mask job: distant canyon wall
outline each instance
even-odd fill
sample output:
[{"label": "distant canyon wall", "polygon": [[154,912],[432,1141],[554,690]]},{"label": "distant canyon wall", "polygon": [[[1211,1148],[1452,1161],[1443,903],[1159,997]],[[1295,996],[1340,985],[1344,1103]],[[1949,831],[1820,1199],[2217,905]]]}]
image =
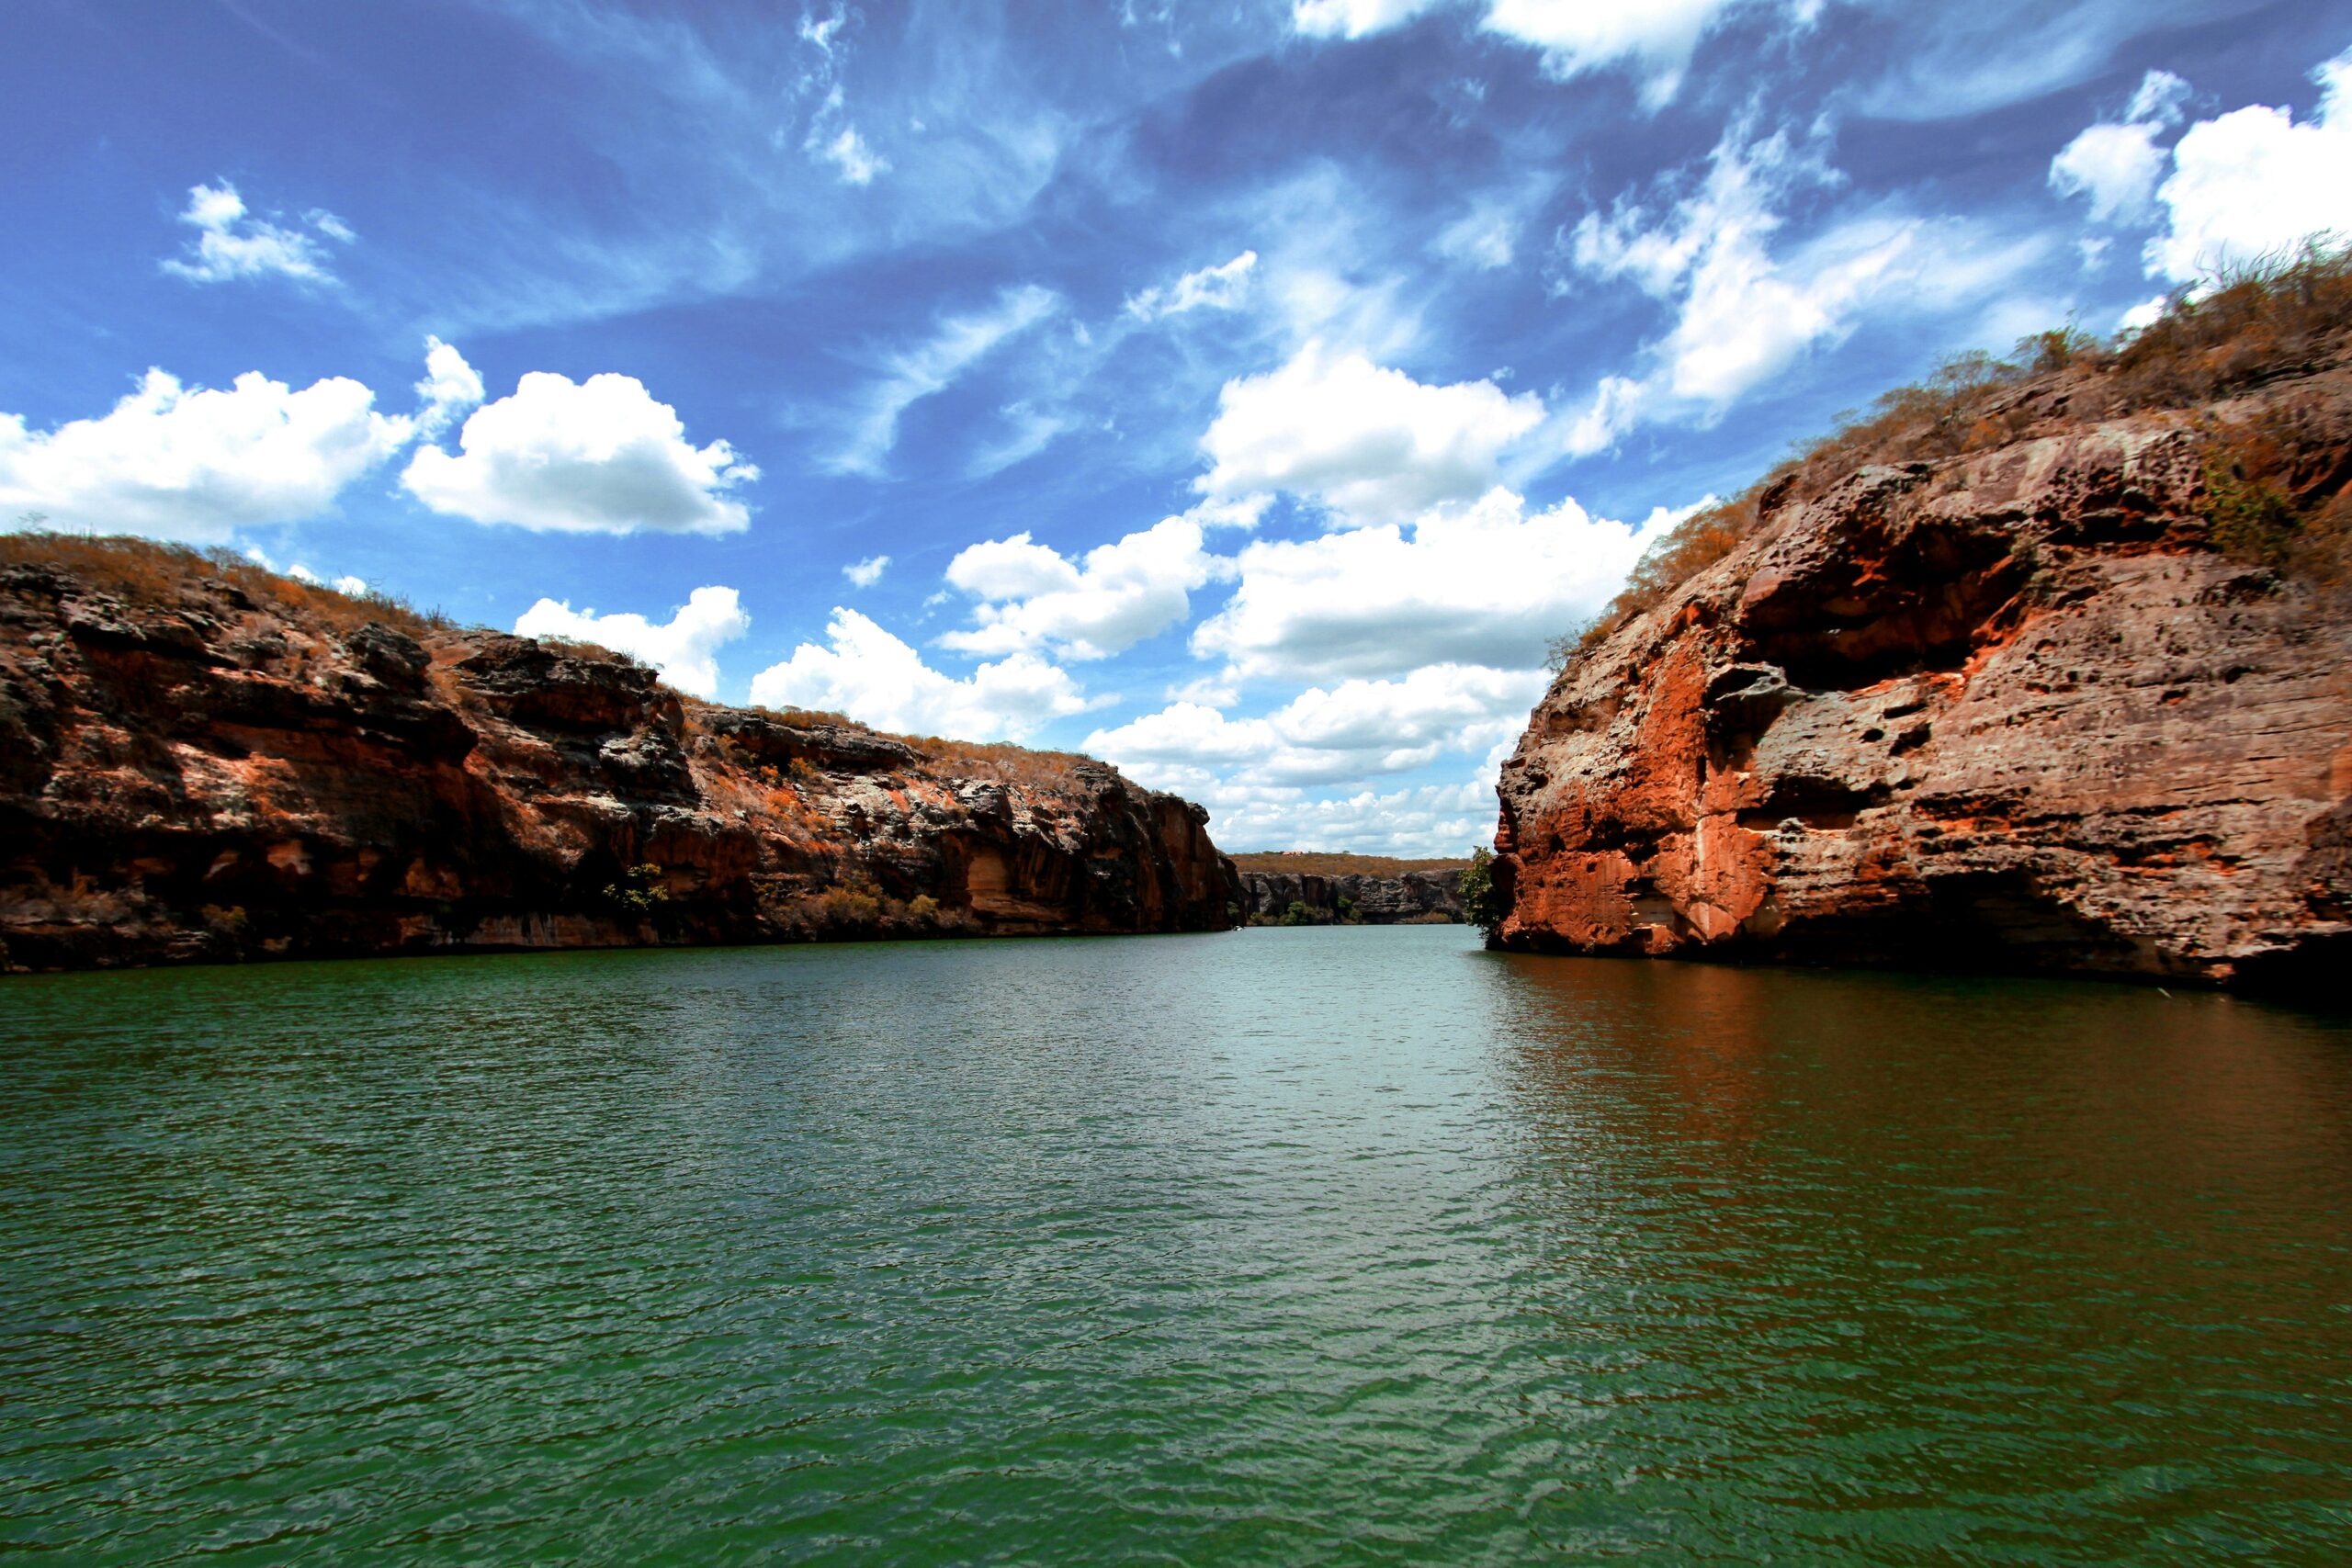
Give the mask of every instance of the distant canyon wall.
[{"label": "distant canyon wall", "polygon": [[1280,919],[1295,902],[1302,905],[1320,922],[1336,922],[1344,918],[1370,925],[1442,920],[1460,922],[1465,919],[1456,871],[1414,870],[1393,876],[1353,874],[1332,875],[1251,871],[1241,873],[1248,911],[1252,919],[1266,921]]},{"label": "distant canyon wall", "polygon": [[1239,923],[1246,894],[1195,805],[1136,784],[1083,757],[897,739],[815,716],[730,709],[685,700],[641,666],[605,651],[454,628],[230,565],[143,546],[74,543],[46,562],[17,540],[0,573],[0,966],[13,970],[434,951],[766,942],[821,937],[1214,931]]}]

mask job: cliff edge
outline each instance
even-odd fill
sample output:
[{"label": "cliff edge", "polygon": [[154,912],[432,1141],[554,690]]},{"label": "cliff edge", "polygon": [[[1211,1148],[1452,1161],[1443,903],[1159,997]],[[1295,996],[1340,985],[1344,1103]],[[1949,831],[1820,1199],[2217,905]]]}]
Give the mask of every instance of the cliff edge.
[{"label": "cliff edge", "polygon": [[1501,773],[1496,883],[1507,908],[1494,942],[1516,950],[2041,970],[2245,986],[2319,982],[2352,954],[2352,637],[2344,544],[2352,534],[2352,400],[2343,267],[2322,268],[2337,292],[2250,348],[2239,327],[2181,301],[2152,344],[2106,348],[2055,337],[2038,372],[1988,365],[1890,400],[1875,426],[1850,429],[1710,518],[1717,558],[1678,582],[1655,570],[1570,657]]},{"label": "cliff edge", "polygon": [[831,716],[729,709],[684,698],[622,655],[475,630],[279,578],[241,562],[133,542],[21,536],[0,541],[0,969],[23,970],[274,957],[905,935],[1204,931],[1233,926],[1244,894],[1195,804],[1135,785],[1105,764],[1069,755],[885,736]]}]

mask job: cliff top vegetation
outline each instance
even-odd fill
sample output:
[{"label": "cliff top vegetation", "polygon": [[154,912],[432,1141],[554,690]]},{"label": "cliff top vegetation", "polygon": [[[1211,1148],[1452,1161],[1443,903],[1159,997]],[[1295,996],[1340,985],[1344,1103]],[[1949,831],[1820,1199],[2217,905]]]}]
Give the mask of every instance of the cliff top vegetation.
[{"label": "cliff top vegetation", "polygon": [[[1977,351],[1948,360],[1924,381],[1884,392],[1870,409],[1844,416],[1829,434],[1802,446],[1741,493],[1695,513],[1655,544],[1632,571],[1624,587],[1596,618],[1552,643],[1553,668],[1561,669],[1756,534],[1783,507],[1813,501],[1863,466],[1939,461],[2135,413],[2197,409],[2343,362],[2352,349],[2352,246],[2312,242],[2298,252],[2229,269],[2172,296],[2153,323],[2104,340],[2069,326],[2026,337],[2007,359]],[[2234,425],[2215,422],[2210,433],[2205,488],[2214,546],[2250,561],[2328,585],[2352,579],[2352,503],[2334,466],[2311,461],[2318,433],[2299,427],[2293,410],[2271,410]]]},{"label": "cliff top vegetation", "polygon": [[[0,535],[0,570],[26,566],[60,571],[133,606],[151,611],[217,614],[221,597],[341,637],[374,622],[389,626],[430,649],[453,648],[491,628],[464,626],[438,610],[420,611],[402,599],[374,592],[353,593],[284,575],[224,547],[206,550],[126,536],[94,536],[34,529]],[[1075,753],[1036,750],[1014,744],[891,734],[830,710],[762,708],[753,710],[786,726],[806,728],[831,726],[898,740],[914,750],[939,775],[1056,787],[1075,784],[1080,767],[1114,773],[1109,764]],[[585,641],[541,637],[580,657],[642,669],[645,663],[628,653]],[[679,693],[690,728],[699,714],[723,705]]]}]

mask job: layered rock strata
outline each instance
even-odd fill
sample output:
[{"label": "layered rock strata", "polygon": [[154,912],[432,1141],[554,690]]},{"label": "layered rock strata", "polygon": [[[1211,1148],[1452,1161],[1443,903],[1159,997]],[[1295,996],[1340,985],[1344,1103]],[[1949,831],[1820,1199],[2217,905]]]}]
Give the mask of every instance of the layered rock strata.
[{"label": "layered rock strata", "polygon": [[1459,871],[1413,870],[1392,876],[1254,872],[1241,873],[1247,911],[1253,920],[1274,922],[1298,903],[1318,922],[1353,921],[1376,925],[1421,922],[1461,922],[1465,918],[1458,886]]},{"label": "layered rock strata", "polygon": [[2075,429],[2057,418],[2028,439],[1941,462],[1862,468],[1816,500],[1766,502],[1759,532],[1573,662],[1550,689],[1501,777],[1496,880],[1510,906],[1497,942],[1521,950],[2042,969],[2242,986],[2324,980],[2352,953],[2352,619],[2341,595],[2232,558],[2214,547],[2205,452],[2214,434],[2291,399],[2302,428],[2332,433],[2303,462],[2306,495],[2339,493],[2352,469],[2352,387],[2337,369],[2193,414],[2149,414]]},{"label": "layered rock strata", "polygon": [[634,662],[597,650],[445,627],[227,568],[155,581],[157,552],[128,546],[123,572],[83,545],[62,564],[25,558],[0,570],[0,966],[14,970],[267,957],[663,943],[750,942],[825,936],[1200,931],[1236,924],[1243,891],[1194,804],[1134,785],[1108,766],[1071,756],[902,739],[808,716],[731,710],[685,700]]}]

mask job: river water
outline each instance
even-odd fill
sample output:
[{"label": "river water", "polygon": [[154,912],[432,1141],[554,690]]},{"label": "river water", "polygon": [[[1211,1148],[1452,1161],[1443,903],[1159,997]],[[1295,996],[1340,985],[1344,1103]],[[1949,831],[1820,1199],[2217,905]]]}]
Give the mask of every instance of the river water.
[{"label": "river water", "polygon": [[2211,997],[2075,984],[1725,969],[1487,954],[1459,927],[1151,938],[569,954],[30,977],[0,981],[0,1553],[67,1563],[812,1562],[2337,1562],[2352,1534],[2352,1021]]}]

